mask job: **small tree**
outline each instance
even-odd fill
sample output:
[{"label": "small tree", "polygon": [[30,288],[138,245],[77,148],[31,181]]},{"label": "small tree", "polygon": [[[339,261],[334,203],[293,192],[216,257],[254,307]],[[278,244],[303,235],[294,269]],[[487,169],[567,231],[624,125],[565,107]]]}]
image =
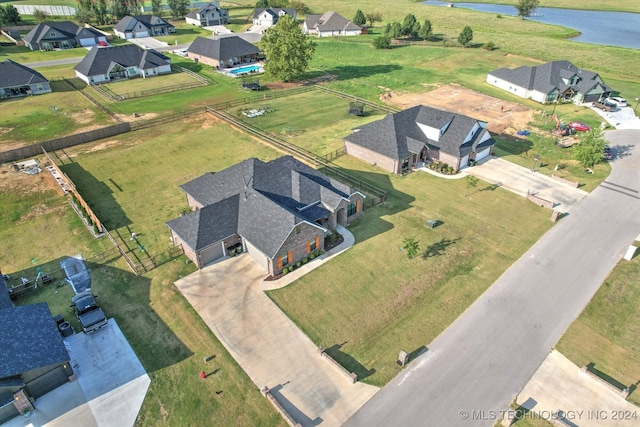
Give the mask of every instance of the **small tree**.
[{"label": "small tree", "polygon": [[466,179],[466,187],[467,191],[465,191],[465,197],[467,196],[467,192],[472,189],[477,187],[478,183],[478,178],[472,175],[467,175],[465,179]]},{"label": "small tree", "polygon": [[416,257],[419,251],[420,250],[418,241],[411,237],[403,239],[403,247],[402,247],[405,252],[408,259],[412,259]]},{"label": "small tree", "polygon": [[2,24],[12,23],[16,26],[21,19],[19,12],[13,5],[7,5],[3,8],[0,6],[3,10],[1,11],[0,19]]},{"label": "small tree", "polygon": [[167,0],[167,3],[171,11],[172,17],[177,18],[184,17],[187,13],[190,2],[189,0]]},{"label": "small tree", "polygon": [[518,15],[523,19],[530,16],[535,10],[539,4],[539,0],[519,0],[515,7],[517,9]]},{"label": "small tree", "polygon": [[46,22],[49,16],[46,12],[40,9],[36,9],[33,14],[33,15],[35,19],[38,23],[42,23]]},{"label": "small tree", "polygon": [[591,168],[601,161],[602,161],[604,149],[607,144],[602,131],[599,127],[583,134],[580,142],[576,148],[575,157],[584,167]]},{"label": "small tree", "polygon": [[416,37],[420,29],[420,25],[416,18],[414,14],[407,14],[404,19],[401,28],[401,35],[406,36],[411,36]]},{"label": "small tree", "polygon": [[75,18],[78,23],[83,24],[87,23],[91,23],[93,18],[93,12],[92,7],[91,0],[78,0],[78,6],[76,9],[76,13]]},{"label": "small tree", "polygon": [[427,19],[420,28],[420,30],[418,33],[418,37],[424,40],[429,40],[431,37],[433,33],[431,22]]},{"label": "small tree", "polygon": [[365,14],[366,18],[369,23],[369,28],[373,28],[375,22],[382,22],[382,15],[378,12],[371,12]]},{"label": "small tree", "polygon": [[266,0],[258,0],[255,5],[255,8],[268,8],[269,6],[268,1]]},{"label": "small tree", "polygon": [[366,23],[366,18],[363,12],[359,9],[358,9],[353,19],[352,20],[353,23],[359,26],[364,26]]},{"label": "small tree", "polygon": [[376,49],[390,49],[391,47],[391,38],[388,36],[384,35],[376,37],[373,41],[373,44]]},{"label": "small tree", "polygon": [[93,10],[93,15],[95,18],[98,25],[104,25],[109,23],[109,18],[108,9],[107,5],[106,0],[99,0],[94,2],[92,6]]},{"label": "small tree", "polygon": [[128,14],[128,8],[126,0],[111,0],[111,12],[113,19],[118,21]]},{"label": "small tree", "polygon": [[152,11],[153,15],[157,16],[161,16],[163,9],[162,0],[152,0],[151,5],[152,3]]},{"label": "small tree", "polygon": [[290,0],[288,6],[291,8],[295,9],[297,14],[305,15],[309,14],[311,10],[310,9],[307,5],[300,0]]},{"label": "small tree", "polygon": [[263,37],[260,45],[268,60],[265,65],[265,71],[270,75],[284,82],[289,82],[301,76],[306,70],[315,50],[316,44],[302,33],[301,29],[293,18],[288,14],[279,19],[276,25],[269,28]]},{"label": "small tree", "polygon": [[473,33],[472,29],[468,26],[465,26],[461,33],[460,33],[458,37],[458,41],[462,46],[466,48],[469,45],[473,38]]},{"label": "small tree", "polygon": [[[389,27],[389,31],[388,36],[394,39],[399,39],[402,35],[402,28],[400,23],[398,22],[393,22]],[[386,32],[386,27],[385,30]]]}]

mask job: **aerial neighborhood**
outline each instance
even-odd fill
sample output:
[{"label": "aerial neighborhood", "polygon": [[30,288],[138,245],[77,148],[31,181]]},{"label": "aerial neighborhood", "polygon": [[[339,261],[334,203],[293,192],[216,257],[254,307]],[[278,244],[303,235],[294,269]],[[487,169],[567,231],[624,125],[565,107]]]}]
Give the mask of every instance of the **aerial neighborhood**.
[{"label": "aerial neighborhood", "polygon": [[[349,426],[640,425],[639,367],[640,241],[639,81],[640,6],[633,3],[602,5],[576,0],[567,8],[545,0],[517,0],[489,5],[413,1],[323,2],[318,0],[190,1],[63,0],[54,5],[3,2],[0,8],[0,270],[0,426],[100,426]],[[604,15],[612,11],[632,24],[622,28]]]}]

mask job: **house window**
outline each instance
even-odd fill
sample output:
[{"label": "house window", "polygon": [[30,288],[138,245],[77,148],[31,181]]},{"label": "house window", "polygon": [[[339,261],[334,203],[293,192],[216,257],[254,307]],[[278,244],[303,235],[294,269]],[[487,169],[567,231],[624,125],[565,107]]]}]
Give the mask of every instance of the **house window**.
[{"label": "house window", "polygon": [[309,248],[309,252],[311,252],[315,251],[317,247],[316,245],[316,241],[315,240],[311,242],[310,243]]},{"label": "house window", "polygon": [[55,32],[51,32],[50,35],[52,37],[56,37],[56,33]]},{"label": "house window", "polygon": [[355,203],[350,203],[348,206],[347,212],[347,216],[351,216],[357,213],[357,204]]},{"label": "house window", "polygon": [[287,265],[288,265],[288,258],[286,255],[281,257],[281,264],[283,267]]}]

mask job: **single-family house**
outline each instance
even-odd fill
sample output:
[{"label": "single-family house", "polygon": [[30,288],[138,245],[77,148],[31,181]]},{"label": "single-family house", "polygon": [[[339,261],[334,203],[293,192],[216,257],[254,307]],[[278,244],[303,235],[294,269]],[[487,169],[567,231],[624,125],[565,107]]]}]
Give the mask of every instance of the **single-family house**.
[{"label": "single-family house", "polygon": [[253,21],[253,26],[260,26],[265,29],[271,26],[276,25],[279,19],[284,16],[287,15],[291,16],[295,21],[296,17],[296,8],[258,8],[254,10]]},{"label": "single-family house", "polygon": [[200,268],[240,248],[245,251],[271,275],[277,275],[285,268],[324,248],[325,236],[336,230],[338,225],[345,226],[362,212],[364,195],[341,182],[327,176],[289,156],[285,156],[265,163],[259,159],[251,158],[216,173],[207,173],[181,186],[186,195],[188,204],[194,211],[168,222],[174,242],[182,246],[186,255]]},{"label": "single-family house", "polygon": [[486,128],[486,123],[470,117],[421,105],[419,105],[387,116],[383,119],[366,124],[357,129],[350,135],[344,138],[345,148],[347,153],[396,174],[413,169],[421,162],[432,161],[444,163],[458,170],[467,166],[474,161],[479,161],[491,155],[495,141]]},{"label": "single-family house", "polygon": [[193,11],[188,13],[185,18],[186,23],[197,26],[205,27],[210,26],[223,25],[229,23],[229,15],[228,10],[219,7],[219,2],[212,2],[200,7],[197,11]]},{"label": "single-family house", "polygon": [[93,47],[80,63],[74,67],[76,76],[89,84],[105,83],[110,81],[140,77],[144,78],[171,73],[170,59],[164,55],[152,49],[146,50],[132,44],[107,47]]},{"label": "single-family house", "polygon": [[33,410],[33,400],[38,398],[72,379],[73,372],[69,362],[70,358],[64,344],[56,323],[46,303],[42,303],[13,307],[9,298],[6,283],[1,273],[0,275],[0,349],[0,420],[1,424],[29,410]]},{"label": "single-family house", "polygon": [[187,50],[187,57],[191,59],[220,69],[233,67],[239,64],[253,63],[257,61],[260,49],[256,46],[237,36],[232,36],[213,39],[198,37],[194,40]]},{"label": "single-family house", "polygon": [[51,88],[48,80],[40,73],[28,67],[8,59],[0,62],[0,99],[32,95],[42,94],[51,92]]},{"label": "single-family house", "polygon": [[32,50],[43,50],[66,49],[78,47],[86,47],[107,44],[107,39],[106,35],[90,27],[82,27],[70,21],[64,21],[56,22],[52,21],[39,24],[30,31],[23,39],[26,45]]},{"label": "single-family house", "polygon": [[319,37],[344,36],[353,36],[362,34],[362,28],[333,11],[329,11],[321,15],[308,15],[303,24],[303,34],[313,34]]},{"label": "single-family house", "polygon": [[538,66],[522,66],[514,69],[502,68],[489,72],[486,81],[491,84],[520,97],[533,100],[543,104],[558,102],[573,102],[577,104],[599,101],[610,96],[611,90],[597,73],[579,68],[565,60],[549,62]]},{"label": "single-family house", "polygon": [[175,27],[164,19],[160,17],[149,15],[137,15],[135,16],[126,16],[119,21],[113,28],[115,35],[120,38],[126,39],[161,36],[166,36],[172,33],[175,33]]}]

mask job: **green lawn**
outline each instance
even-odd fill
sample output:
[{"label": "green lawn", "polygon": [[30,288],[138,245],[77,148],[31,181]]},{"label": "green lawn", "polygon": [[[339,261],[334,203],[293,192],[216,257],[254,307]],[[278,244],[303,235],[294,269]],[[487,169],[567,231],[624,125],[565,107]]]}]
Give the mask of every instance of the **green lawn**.
[{"label": "green lawn", "polygon": [[[482,183],[467,198],[465,180],[443,180],[421,172],[402,177],[391,176],[349,156],[345,156],[336,161],[340,166],[388,191],[390,199],[382,205],[368,210],[350,229],[356,237],[356,246],[285,288],[269,292],[270,296],[316,344],[328,348],[334,357],[366,382],[382,386],[401,370],[394,362],[400,349],[416,354],[452,322],[551,226],[548,212],[505,190],[493,189],[486,183]],[[408,261],[401,249],[403,238],[414,237],[420,244],[420,256]],[[428,219],[438,219],[443,224],[432,230],[424,226]]]},{"label": "green lawn", "polygon": [[[303,148],[316,154],[323,155],[343,149],[344,145],[342,138],[350,134],[353,128],[369,122],[383,118],[386,113],[379,111],[368,110],[366,116],[358,117],[348,114],[349,100],[316,90],[291,96],[242,105],[229,109],[229,112],[252,126],[256,127]],[[241,113],[254,109],[267,108],[267,113],[261,116],[250,118]]]},{"label": "green lawn", "polygon": [[[65,49],[57,51],[31,51],[28,47],[10,46],[2,46],[0,49],[0,60],[10,59],[19,63],[29,63],[77,57],[81,58],[87,54],[87,50],[83,48]],[[71,68],[76,64],[68,66]]]},{"label": "green lawn", "polygon": [[640,318],[637,313],[640,302],[640,257],[636,256],[632,261],[621,260],[582,313],[566,332],[556,346],[559,351],[580,367],[593,363],[596,369],[633,390],[628,400],[640,406],[640,395],[636,389],[640,376]]},{"label": "green lawn", "polygon": [[[640,5],[635,2],[622,2],[615,0],[540,0],[539,7],[576,9],[589,10],[621,11],[626,12],[640,12]],[[507,4],[514,5],[518,3],[518,0],[464,0],[468,3],[480,3],[503,4]]]},{"label": "green lawn", "polygon": [[104,113],[63,82],[52,81],[51,85],[53,92],[46,94],[27,97],[3,100],[1,106],[3,112],[0,116],[0,150],[6,150],[67,135],[94,126],[102,126],[114,123],[113,119]]},{"label": "green lawn", "polygon": [[172,87],[182,85],[189,85],[200,84],[199,80],[196,80],[193,76],[186,73],[177,72],[173,72],[169,74],[155,76],[151,78],[138,78],[110,83],[105,88],[114,93],[119,95],[132,94],[159,89]]}]

